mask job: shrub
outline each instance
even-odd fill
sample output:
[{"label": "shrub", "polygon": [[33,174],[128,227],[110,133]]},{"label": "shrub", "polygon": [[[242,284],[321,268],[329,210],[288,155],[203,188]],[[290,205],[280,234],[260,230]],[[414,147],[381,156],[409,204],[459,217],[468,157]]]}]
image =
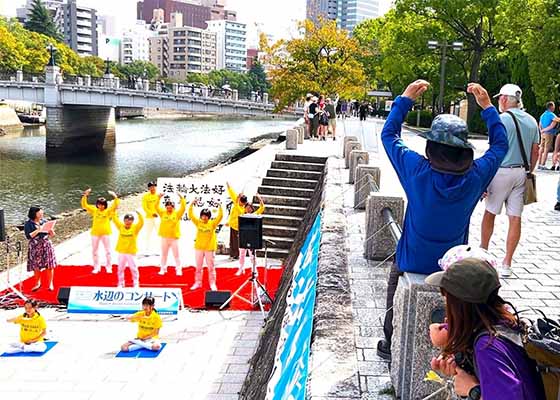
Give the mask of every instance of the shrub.
[{"label": "shrub", "polygon": [[[427,111],[420,111],[420,127],[428,128],[431,126],[432,120],[432,116],[431,112]],[[417,120],[417,115],[418,111],[412,111],[407,114],[406,121],[408,125],[412,126],[416,126]]]}]

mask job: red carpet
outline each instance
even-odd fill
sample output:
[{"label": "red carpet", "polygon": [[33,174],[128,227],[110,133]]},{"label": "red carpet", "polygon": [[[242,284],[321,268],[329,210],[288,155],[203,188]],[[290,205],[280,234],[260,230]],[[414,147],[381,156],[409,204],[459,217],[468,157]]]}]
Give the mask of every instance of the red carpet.
[{"label": "red carpet", "polygon": [[[57,295],[59,287],[87,286],[116,287],[117,281],[116,266],[113,266],[113,274],[107,274],[104,269],[100,273],[95,275],[91,274],[93,267],[89,266],[58,266],[55,270],[54,282],[55,290],[50,292],[45,285],[36,292],[31,292],[34,282],[33,277],[23,281],[23,293],[29,297],[50,304],[58,304]],[[170,267],[167,274],[163,276],[158,275],[159,267],[140,267],[140,287],[167,287],[178,288],[182,290],[185,307],[197,309],[205,309],[204,298],[205,292],[210,290],[208,281],[207,268],[204,269],[203,288],[190,292],[190,288],[194,282],[195,267],[183,268],[183,276],[177,277],[174,268]],[[234,291],[245,282],[250,275],[250,269],[246,269],[245,275],[235,276],[236,268],[216,268],[218,290]],[[259,266],[258,271],[260,282],[265,284],[267,291],[274,300],[283,269],[269,269],[265,283],[264,268]],[[244,301],[234,298],[230,304],[229,310],[253,310],[259,308],[253,308]],[[132,280],[128,268],[125,272],[126,286],[132,286]],[[247,285],[240,294],[249,299],[251,286]],[[46,276],[43,275],[43,282],[47,281]],[[17,285],[18,290],[21,285]]]}]

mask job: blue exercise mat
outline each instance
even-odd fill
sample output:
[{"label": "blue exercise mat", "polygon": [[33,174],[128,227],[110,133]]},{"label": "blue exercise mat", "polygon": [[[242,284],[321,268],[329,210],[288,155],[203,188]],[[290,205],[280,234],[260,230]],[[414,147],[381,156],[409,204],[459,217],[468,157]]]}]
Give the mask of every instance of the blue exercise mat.
[{"label": "blue exercise mat", "polygon": [[52,341],[45,341],[45,343],[47,347],[46,351],[42,353],[34,352],[23,352],[11,354],[9,353],[3,353],[0,357],[40,357],[42,356],[51,350],[58,342]]},{"label": "blue exercise mat", "polygon": [[141,349],[133,351],[129,351],[127,352],[121,351],[115,355],[118,358],[154,358],[158,357],[161,352],[165,347],[167,343],[161,343],[161,347],[159,351],[154,351],[145,349]]}]

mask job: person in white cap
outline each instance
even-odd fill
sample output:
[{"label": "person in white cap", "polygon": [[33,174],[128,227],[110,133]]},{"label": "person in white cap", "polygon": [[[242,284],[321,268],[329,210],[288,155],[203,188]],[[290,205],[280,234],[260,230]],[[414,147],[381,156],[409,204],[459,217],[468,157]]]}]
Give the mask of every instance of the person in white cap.
[{"label": "person in white cap", "polygon": [[[525,160],[527,160],[528,168],[530,172],[534,171],[538,160],[540,138],[537,121],[522,109],[522,91],[519,86],[512,84],[505,84],[497,95],[501,115],[501,119],[507,131],[509,149],[496,175],[488,187],[486,201],[486,210],[483,216],[481,234],[481,247],[488,250],[491,237],[494,229],[495,217],[500,213],[505,202],[509,223],[505,256],[502,262],[500,272],[503,277],[511,276],[512,259],[521,236],[521,219],[524,203],[526,173]],[[518,128],[522,143],[518,139]]]}]

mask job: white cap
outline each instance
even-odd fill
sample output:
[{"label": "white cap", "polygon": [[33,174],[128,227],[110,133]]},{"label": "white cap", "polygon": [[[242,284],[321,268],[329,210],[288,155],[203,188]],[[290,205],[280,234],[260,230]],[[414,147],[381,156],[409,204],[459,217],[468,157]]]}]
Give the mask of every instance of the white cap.
[{"label": "white cap", "polygon": [[494,96],[494,98],[501,96],[499,95],[504,95],[514,97],[520,100],[522,95],[522,91],[520,87],[518,85],[512,84],[506,84],[501,88],[499,93]]}]

